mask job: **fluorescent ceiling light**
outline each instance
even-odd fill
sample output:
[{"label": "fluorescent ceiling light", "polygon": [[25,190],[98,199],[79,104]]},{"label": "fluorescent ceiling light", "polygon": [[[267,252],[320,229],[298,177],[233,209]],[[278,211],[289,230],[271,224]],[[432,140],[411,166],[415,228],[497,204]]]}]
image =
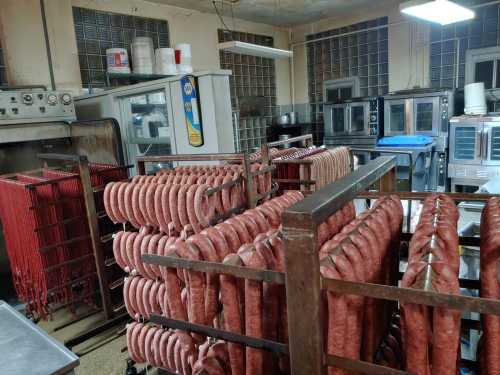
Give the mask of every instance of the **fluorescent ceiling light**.
[{"label": "fluorescent ceiling light", "polygon": [[472,10],[447,0],[438,0],[430,1],[414,0],[405,2],[400,5],[400,11],[403,13],[429,21],[438,23],[444,25],[467,20],[475,18],[475,14]]},{"label": "fluorescent ceiling light", "polygon": [[230,42],[219,43],[219,50],[235,53],[273,59],[280,59],[289,58],[293,56],[293,51],[279,49],[248,43],[237,41],[228,41]]}]

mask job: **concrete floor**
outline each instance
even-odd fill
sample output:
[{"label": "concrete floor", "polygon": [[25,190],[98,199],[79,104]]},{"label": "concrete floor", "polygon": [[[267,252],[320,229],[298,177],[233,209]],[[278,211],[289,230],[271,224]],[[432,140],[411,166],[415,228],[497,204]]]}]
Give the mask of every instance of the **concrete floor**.
[{"label": "concrete floor", "polygon": [[[123,330],[124,325],[109,330],[73,348],[74,352],[80,355],[80,364],[76,369],[76,375],[97,375],[101,374],[112,375],[123,375],[125,372],[128,355],[127,351],[122,352],[126,345],[126,341],[125,334],[117,337],[117,333]],[[51,321],[41,321],[37,324],[52,336],[61,342],[63,342],[95,326],[103,321],[103,313],[97,313],[67,327],[54,331],[55,328],[62,325],[66,322],[70,321],[74,316],[66,310],[61,310],[55,314]],[[85,310],[77,312],[83,315]]]}]

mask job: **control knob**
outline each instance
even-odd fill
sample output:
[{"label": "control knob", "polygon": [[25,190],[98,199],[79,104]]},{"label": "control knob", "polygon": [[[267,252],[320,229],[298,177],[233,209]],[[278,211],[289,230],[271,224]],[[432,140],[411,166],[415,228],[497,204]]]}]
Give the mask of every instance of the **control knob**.
[{"label": "control knob", "polygon": [[32,94],[23,94],[22,96],[23,102],[24,104],[28,104],[28,105],[33,103],[33,99],[34,99]]},{"label": "control knob", "polygon": [[61,100],[64,105],[69,105],[72,101],[71,95],[69,93],[65,93],[61,95]]},{"label": "control knob", "polygon": [[58,101],[57,95],[53,94],[49,94],[47,97],[47,103],[50,105],[56,105]]}]

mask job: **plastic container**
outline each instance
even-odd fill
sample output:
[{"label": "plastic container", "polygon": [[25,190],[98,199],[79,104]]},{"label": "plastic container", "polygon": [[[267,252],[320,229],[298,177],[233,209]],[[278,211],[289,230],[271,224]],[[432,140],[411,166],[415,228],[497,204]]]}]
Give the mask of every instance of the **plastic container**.
[{"label": "plastic container", "polygon": [[107,69],[108,73],[123,73],[127,74],[130,73],[130,68],[127,50],[123,48],[112,48],[106,49],[106,53]]},{"label": "plastic container", "polygon": [[465,99],[465,106],[464,110],[465,114],[470,115],[485,115],[487,112],[487,108],[485,94],[485,89],[483,81],[478,83],[473,83],[466,85],[464,89]]},{"label": "plastic container", "polygon": [[192,64],[191,45],[186,43],[181,43],[176,45],[175,50],[175,61],[177,65],[177,72],[180,74],[189,74],[193,72]]},{"label": "plastic container", "polygon": [[132,40],[131,49],[133,72],[137,74],[154,74],[154,57],[153,42],[150,37],[137,37]]},{"label": "plastic container", "polygon": [[168,75],[173,75],[177,74],[177,67],[175,61],[175,50],[172,48],[160,48],[155,50],[155,74]]}]

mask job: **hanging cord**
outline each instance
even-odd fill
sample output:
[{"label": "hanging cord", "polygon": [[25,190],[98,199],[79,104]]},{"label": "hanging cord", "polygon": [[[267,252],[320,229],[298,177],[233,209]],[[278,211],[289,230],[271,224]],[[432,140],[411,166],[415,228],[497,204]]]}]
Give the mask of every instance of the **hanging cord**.
[{"label": "hanging cord", "polygon": [[[224,28],[230,35],[231,41],[233,41],[233,33],[228,27],[223,19],[223,18],[217,7],[216,2],[216,0],[213,0],[212,3],[214,9],[220,21]],[[233,23],[234,21],[234,16],[233,18]],[[232,11],[232,7],[231,5],[231,9]],[[222,3],[223,5],[223,2]]]}]

